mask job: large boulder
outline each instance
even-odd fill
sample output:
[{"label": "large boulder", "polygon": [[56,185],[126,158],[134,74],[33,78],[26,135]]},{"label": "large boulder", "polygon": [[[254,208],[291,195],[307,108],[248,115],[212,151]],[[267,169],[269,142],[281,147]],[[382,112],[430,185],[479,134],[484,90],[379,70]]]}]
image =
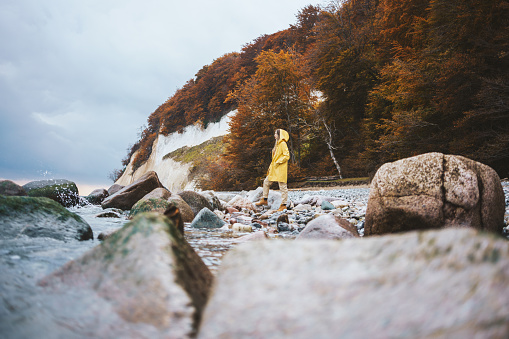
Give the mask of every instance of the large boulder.
[{"label": "large boulder", "polygon": [[0,196],[0,239],[6,239],[13,238],[23,235],[31,237],[46,237],[64,241],[79,240],[88,240],[93,239],[93,233],[89,224],[76,214],[71,212],[58,203],[48,198],[42,197],[12,197]]},{"label": "large boulder", "polygon": [[172,195],[172,193],[167,189],[163,187],[160,187],[155,189],[143,197],[141,200],[154,199],[161,199],[168,200]]},{"label": "large boulder", "polygon": [[27,194],[24,188],[21,186],[9,180],[0,180],[0,195],[9,196],[26,196]]},{"label": "large boulder", "polygon": [[196,192],[192,191],[183,191],[178,194],[191,208],[194,214],[196,215],[204,208],[208,208],[209,210],[213,210],[213,208],[211,204],[207,198],[200,194]]},{"label": "large boulder", "polygon": [[131,184],[123,188],[119,191],[104,200],[101,205],[104,209],[109,208],[118,208],[124,210],[130,210],[132,206],[146,195],[155,189],[163,186],[159,180],[156,172],[150,171]]},{"label": "large boulder", "polygon": [[366,214],[365,235],[383,234],[413,230],[449,227],[468,227],[502,233],[505,206],[503,190],[497,173],[490,167],[460,156],[446,155],[439,153],[429,153],[385,164],[378,170],[373,179]]},{"label": "large boulder", "polygon": [[98,189],[94,190],[87,196],[84,198],[91,204],[96,205],[100,205],[109,195],[108,191],[105,189]]},{"label": "large boulder", "polygon": [[217,274],[212,294],[205,310],[198,338],[392,338],[399,337],[424,338],[509,338],[509,243],[503,238],[469,228],[449,229],[334,241],[320,240],[298,241],[264,241],[241,244],[226,254]]},{"label": "large boulder", "polygon": [[359,237],[357,228],[345,219],[331,214],[327,214],[319,217],[309,222],[299,235],[298,234],[297,239],[327,239],[336,240],[350,238]]},{"label": "large boulder", "polygon": [[105,338],[188,338],[193,337],[197,329],[213,278],[207,267],[168,218],[154,213],[146,213],[135,218],[121,229],[113,233],[102,243],[81,257],[68,263],[39,282],[49,297],[43,309],[45,314],[50,314],[55,326],[49,326],[52,332],[45,337],[63,337],[70,327],[74,337]]},{"label": "large boulder", "polygon": [[59,203],[65,207],[69,207],[78,205],[80,201],[78,188],[74,182],[63,179],[51,179],[47,180],[32,181],[22,186],[29,196],[34,197],[47,197]]}]

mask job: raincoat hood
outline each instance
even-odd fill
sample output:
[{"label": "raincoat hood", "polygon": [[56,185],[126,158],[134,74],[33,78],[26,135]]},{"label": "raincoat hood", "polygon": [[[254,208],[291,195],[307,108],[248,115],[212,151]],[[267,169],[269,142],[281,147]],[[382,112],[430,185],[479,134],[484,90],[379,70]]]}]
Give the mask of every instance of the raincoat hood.
[{"label": "raincoat hood", "polygon": [[279,129],[280,138],[279,138],[278,142],[283,141],[288,142],[289,138],[289,136],[288,132],[282,129]]}]

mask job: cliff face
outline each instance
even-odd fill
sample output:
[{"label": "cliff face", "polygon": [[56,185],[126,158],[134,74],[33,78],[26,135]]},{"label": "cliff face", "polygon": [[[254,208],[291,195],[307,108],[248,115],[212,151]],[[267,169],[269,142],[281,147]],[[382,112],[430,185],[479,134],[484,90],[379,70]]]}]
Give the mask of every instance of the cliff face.
[{"label": "cliff face", "polygon": [[132,161],[136,153],[131,158],[131,160],[123,174],[116,182],[116,184],[123,185],[129,185],[149,171],[155,171],[158,175],[159,179],[164,186],[173,192],[178,192],[188,189],[194,189],[194,183],[189,181],[189,174],[192,164],[179,162],[169,158],[164,158],[165,155],[185,146],[191,147],[198,145],[215,137],[227,134],[229,127],[228,123],[231,117],[237,111],[232,111],[221,118],[219,122],[209,124],[205,129],[195,126],[189,126],[185,128],[183,133],[173,133],[166,136],[160,134],[154,142],[152,146],[152,152],[148,160],[133,173]]}]

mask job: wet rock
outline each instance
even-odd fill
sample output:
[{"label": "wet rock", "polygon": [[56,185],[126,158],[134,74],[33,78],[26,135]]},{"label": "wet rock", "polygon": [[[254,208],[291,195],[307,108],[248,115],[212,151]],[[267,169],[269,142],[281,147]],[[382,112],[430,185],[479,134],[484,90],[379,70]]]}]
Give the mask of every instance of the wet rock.
[{"label": "wet rock", "polygon": [[357,228],[345,219],[329,214],[317,218],[309,222],[296,239],[328,239],[335,240],[359,237]]},{"label": "wet rock", "polygon": [[210,203],[207,198],[206,198],[202,195],[196,192],[192,191],[183,191],[178,194],[191,208],[194,214],[196,215],[204,208],[206,208],[212,211],[213,209],[212,205]]},{"label": "wet rock", "polygon": [[137,215],[141,213],[148,212],[153,212],[163,214],[170,205],[170,201],[160,198],[150,198],[148,199],[143,199],[137,202],[131,209],[129,214],[129,218],[132,218]]},{"label": "wet rock", "polygon": [[502,229],[504,210],[504,195],[499,177],[493,169],[485,165],[460,156],[445,155],[440,153],[429,153],[383,165],[377,172],[371,184],[371,190],[366,213],[365,234],[370,235],[407,231],[415,229],[427,229],[460,226],[492,231],[500,234]]},{"label": "wet rock", "polygon": [[278,222],[277,224],[277,228],[278,232],[289,232],[293,231],[293,229],[288,223],[284,222]]},{"label": "wet rock", "polygon": [[[509,307],[509,246],[505,239],[468,228],[436,231],[414,232],[377,237],[348,239],[341,241],[264,241],[241,244],[226,254],[219,269],[211,296],[205,310],[198,338],[250,338],[387,338],[405,336],[420,338],[443,337],[471,338],[509,338]],[[231,321],[241,314],[243,321]]]},{"label": "wet rock", "polygon": [[309,204],[297,204],[299,205],[295,206],[293,210],[299,212],[306,211],[310,211],[312,208],[313,207]]},{"label": "wet rock", "polygon": [[10,197],[0,196],[0,238],[5,239],[14,238],[23,235],[31,237],[47,237],[64,241],[93,239],[93,233],[91,227],[79,216],[69,211],[60,204],[48,198],[40,197]]},{"label": "wet rock", "polygon": [[9,196],[27,196],[27,193],[23,187],[9,180],[0,180],[0,195]]},{"label": "wet rock", "polygon": [[137,217],[103,242],[81,257],[69,263],[39,282],[51,299],[44,307],[44,312],[51,314],[55,324],[51,327],[53,332],[51,337],[62,337],[59,331],[71,328],[75,337],[116,338],[189,338],[193,336],[198,326],[203,308],[206,303],[213,275],[168,218],[155,214],[147,213]]},{"label": "wet rock", "polygon": [[209,209],[205,207],[199,212],[191,223],[190,227],[197,228],[220,228],[224,226],[226,222],[220,218],[213,212]]},{"label": "wet rock", "polygon": [[131,184],[105,199],[101,205],[104,209],[109,208],[118,208],[124,210],[129,210],[141,199],[147,194],[155,189],[163,186],[159,180],[156,172],[150,171]]},{"label": "wet rock", "polygon": [[47,197],[59,203],[65,207],[69,207],[78,205],[80,201],[78,189],[75,183],[71,181],[63,179],[52,179],[48,180],[33,181],[28,183],[23,186],[24,189],[30,197]]},{"label": "wet rock", "polygon": [[192,222],[195,217],[195,215],[191,208],[180,196],[176,195],[173,195],[167,200],[171,203],[175,204],[179,210],[180,213],[182,218],[183,222]]},{"label": "wet rock", "polygon": [[116,193],[125,187],[126,186],[115,184],[114,184],[107,190],[109,195],[112,195]]},{"label": "wet rock", "polygon": [[121,218],[121,215],[118,213],[114,211],[109,211],[101,213],[100,213],[95,216],[98,218]]},{"label": "wet rock", "polygon": [[100,233],[97,238],[98,240],[103,241],[107,239],[112,236],[114,232],[119,231],[117,230],[108,230],[110,231],[105,231]]},{"label": "wet rock", "polygon": [[93,191],[85,198],[90,204],[96,205],[100,205],[104,199],[108,197],[109,195],[108,191],[104,189],[97,189]]}]

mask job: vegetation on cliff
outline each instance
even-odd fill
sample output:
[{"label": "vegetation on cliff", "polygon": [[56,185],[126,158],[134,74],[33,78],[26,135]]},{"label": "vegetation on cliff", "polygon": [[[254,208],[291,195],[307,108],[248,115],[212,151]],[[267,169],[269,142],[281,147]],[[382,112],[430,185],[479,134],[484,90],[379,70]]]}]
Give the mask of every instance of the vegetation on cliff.
[{"label": "vegetation on cliff", "polygon": [[504,178],[509,174],[509,2],[504,0],[345,0],[332,2],[325,7],[309,6],[299,11],[295,25],[271,35],[264,35],[245,45],[239,53],[228,53],[202,69],[148,118],[148,125],[124,161],[125,167],[136,150],[134,169],[142,164],[150,154],[152,144],[158,133],[178,132],[191,123],[206,126],[236,107],[239,113],[231,120],[231,132],[225,139],[225,152],[218,160],[205,164],[202,186],[214,189],[246,189],[259,184],[263,178],[270,160],[274,129],[283,128],[291,134],[289,145],[292,156],[288,180],[301,176],[320,175],[366,176],[386,162],[431,151],[463,155],[491,166]]}]

